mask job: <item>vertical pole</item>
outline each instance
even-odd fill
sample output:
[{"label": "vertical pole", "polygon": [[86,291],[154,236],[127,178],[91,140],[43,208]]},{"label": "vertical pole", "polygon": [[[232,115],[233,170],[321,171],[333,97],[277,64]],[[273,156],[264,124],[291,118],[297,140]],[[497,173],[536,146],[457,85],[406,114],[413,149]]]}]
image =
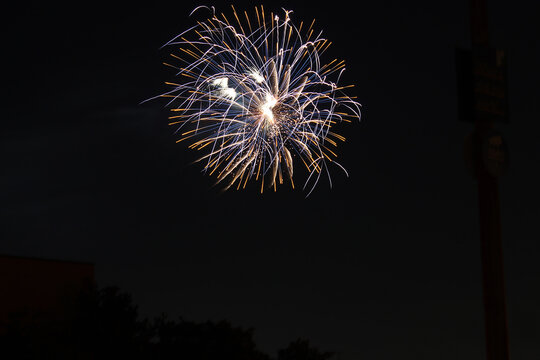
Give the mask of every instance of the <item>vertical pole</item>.
[{"label": "vertical pole", "polygon": [[478,46],[489,46],[489,32],[487,10],[486,0],[470,0],[470,20],[471,38],[473,47]]},{"label": "vertical pole", "polygon": [[[498,180],[486,170],[481,161],[477,160],[478,202],[479,212],[482,267],[483,295],[486,350],[486,360],[509,360],[508,332],[506,308],[501,227],[498,187]],[[490,128],[490,124],[482,124],[476,123],[477,139],[482,139]],[[478,140],[477,146],[481,145]]]},{"label": "vertical pole", "polygon": [[[477,118],[475,122],[476,144],[477,148],[475,161],[478,186],[478,200],[482,262],[483,297],[486,344],[486,360],[509,360],[509,350],[504,278],[500,210],[499,205],[498,182],[497,178],[488,172],[483,163],[481,152],[482,141],[493,127],[493,121],[481,121]],[[489,47],[488,19],[486,4],[486,0],[470,0],[471,39],[473,47]]]}]

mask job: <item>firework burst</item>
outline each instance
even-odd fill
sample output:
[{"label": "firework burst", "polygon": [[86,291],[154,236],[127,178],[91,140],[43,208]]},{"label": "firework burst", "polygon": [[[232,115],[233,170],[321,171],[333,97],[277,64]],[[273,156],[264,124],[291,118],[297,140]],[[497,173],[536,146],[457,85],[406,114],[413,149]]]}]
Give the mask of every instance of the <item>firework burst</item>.
[{"label": "firework burst", "polygon": [[255,7],[253,17],[249,17],[247,12],[237,12],[232,5],[232,15],[216,14],[212,7],[210,17],[177,36],[165,45],[177,50],[165,64],[175,69],[179,81],[165,83],[173,88],[160,97],[171,98],[167,105],[171,107],[170,125],[176,125],[181,136],[177,142],[190,140],[189,148],[201,150],[203,154],[197,161],[204,163],[204,171],[217,177],[217,183],[224,183],[226,189],[231,187],[244,188],[249,180],[260,181],[261,193],[267,185],[276,191],[276,186],[287,181],[294,187],[293,176],[295,165],[308,169],[304,189],[308,188],[310,194],[324,172],[332,184],[328,164],[333,163],[346,172],[336,160],[335,146],[346,139],[331,130],[335,123],[360,118],[360,104],[342,91],[350,86],[337,86],[346,65],[337,59],[322,64],[320,57],[332,44],[313,29],[314,19],[309,26],[302,22],[296,27],[290,20],[291,11],[283,10],[282,14],[265,13],[263,6]]}]

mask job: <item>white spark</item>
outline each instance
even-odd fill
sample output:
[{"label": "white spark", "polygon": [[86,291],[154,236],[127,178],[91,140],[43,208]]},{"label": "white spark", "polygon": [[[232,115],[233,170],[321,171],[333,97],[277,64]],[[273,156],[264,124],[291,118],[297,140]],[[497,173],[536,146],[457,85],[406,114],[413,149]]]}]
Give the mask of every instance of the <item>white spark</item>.
[{"label": "white spark", "polygon": [[215,79],[212,83],[212,85],[219,87],[220,87],[220,96],[229,99],[234,100],[237,95],[237,94],[234,88],[230,88],[228,85],[228,78],[223,77],[225,78],[219,78]]},{"label": "white spark", "polygon": [[257,83],[262,83],[264,81],[264,77],[257,72],[255,70],[251,72],[250,75],[256,82]]}]

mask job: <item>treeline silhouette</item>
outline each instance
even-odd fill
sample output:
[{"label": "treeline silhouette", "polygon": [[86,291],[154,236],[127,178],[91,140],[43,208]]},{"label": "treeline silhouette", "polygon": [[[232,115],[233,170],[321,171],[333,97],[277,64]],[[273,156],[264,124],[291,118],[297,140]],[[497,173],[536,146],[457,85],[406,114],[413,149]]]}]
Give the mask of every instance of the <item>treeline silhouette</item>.
[{"label": "treeline silhouette", "polygon": [[234,327],[227,321],[214,322],[210,321],[199,323],[182,319],[174,320],[162,315],[152,320],[139,318],[137,305],[133,304],[131,295],[122,291],[117,287],[99,288],[91,286],[80,294],[72,304],[66,304],[66,311],[61,315],[41,314],[20,312],[11,314],[0,335],[0,358],[9,359],[149,359],[230,360],[329,360],[334,354],[330,352],[322,352],[311,346],[308,340],[298,339],[292,342],[284,349],[278,350],[277,359],[258,350],[253,338],[254,328],[246,329]]}]

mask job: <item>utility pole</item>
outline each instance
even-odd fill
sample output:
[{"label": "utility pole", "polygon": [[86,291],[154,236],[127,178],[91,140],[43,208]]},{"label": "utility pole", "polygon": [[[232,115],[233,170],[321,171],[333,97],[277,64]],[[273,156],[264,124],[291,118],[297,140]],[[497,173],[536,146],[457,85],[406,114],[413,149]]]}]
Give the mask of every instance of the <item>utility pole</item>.
[{"label": "utility pole", "polygon": [[470,169],[477,180],[478,192],[478,208],[480,231],[484,314],[486,346],[486,360],[509,360],[509,348],[501,231],[501,222],[498,187],[498,177],[504,173],[508,164],[508,150],[501,134],[494,129],[494,122],[508,122],[508,105],[506,71],[506,55],[504,51],[494,49],[490,46],[486,0],[470,0],[470,22],[472,50],[458,50],[456,54],[458,75],[459,111],[461,120],[474,122],[474,131],[465,139],[465,156]]}]

